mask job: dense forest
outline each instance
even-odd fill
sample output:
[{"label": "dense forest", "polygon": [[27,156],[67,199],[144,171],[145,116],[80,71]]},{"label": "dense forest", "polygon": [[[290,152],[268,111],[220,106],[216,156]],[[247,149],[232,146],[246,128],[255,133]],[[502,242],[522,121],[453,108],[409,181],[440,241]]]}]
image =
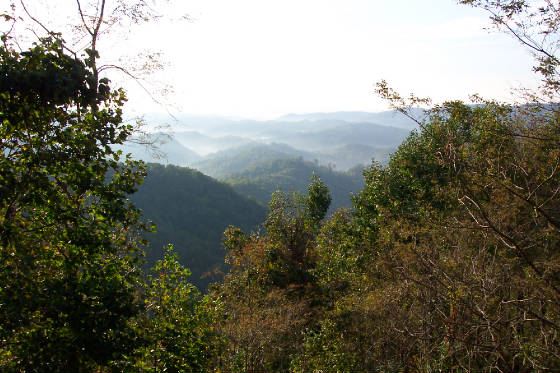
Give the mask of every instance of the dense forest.
[{"label": "dense forest", "polygon": [[[539,91],[524,91],[524,103],[515,106],[474,97],[475,105],[452,100],[432,107],[419,119],[414,107],[428,102],[414,96],[405,100],[384,81],[377,83],[377,93],[419,125],[383,164],[374,162],[364,170],[364,186],[353,196],[351,206],[328,213],[333,199],[326,182],[316,174],[300,175],[310,181],[304,191],[274,191],[267,209],[236,195],[232,188],[191,170],[173,166],[147,165],[116,150],[135,134],[135,127],[123,120],[124,90],[113,87],[99,65],[98,34],[109,17],[150,18],[141,2],[121,3],[112,14],[105,0],[93,15],[81,16],[90,42],[83,56],[73,54],[59,33],[50,32],[22,51],[13,32],[22,20],[8,12],[2,15],[10,30],[2,35],[0,47],[0,339],[0,370],[7,372],[357,372],[557,372],[560,366],[560,122],[558,58],[559,9],[547,0],[535,12],[526,1],[462,0],[458,3],[490,10],[493,22],[535,52],[535,70],[543,80]],[[189,282],[190,271],[180,264],[173,246],[165,246],[166,234],[192,226],[219,226],[228,221],[222,240],[227,273],[203,295]],[[148,271],[143,258],[148,239],[160,246],[162,255]],[[176,244],[181,256],[194,241],[204,238],[192,233]],[[157,221],[161,233],[154,240],[149,219]],[[225,210],[206,210],[210,198]],[[184,203],[188,194],[196,194],[200,202]],[[250,229],[262,219],[261,230]],[[176,190],[172,200],[165,191]],[[156,260],[153,247],[148,260]]]},{"label": "dense forest", "polygon": [[163,256],[164,248],[167,244],[173,244],[180,263],[187,265],[192,272],[192,283],[201,289],[205,289],[209,283],[218,278],[224,264],[224,253],[221,243],[223,232],[230,225],[236,225],[248,231],[256,231],[266,216],[266,209],[255,202],[239,195],[229,186],[191,169],[169,165],[146,164],[146,178],[131,197],[132,202],[140,209],[144,218],[155,224],[155,231],[144,235],[150,245],[145,248],[145,268],[150,268]]},{"label": "dense forest", "polygon": [[163,254],[164,248],[167,244],[173,244],[180,263],[188,267],[192,272],[191,282],[204,292],[210,283],[220,279],[226,269],[224,261],[225,253],[221,244],[224,230],[230,225],[235,225],[246,231],[258,231],[267,214],[267,206],[272,195],[276,190],[305,192],[311,176],[316,173],[328,186],[332,197],[330,212],[338,208],[351,206],[351,193],[357,193],[363,186],[362,167],[358,166],[351,172],[339,172],[299,159],[277,159],[250,167],[242,173],[220,182],[190,168],[151,163],[146,165],[146,175],[142,184],[138,186],[138,190],[130,196],[131,201],[139,208],[146,223],[156,224],[154,230],[143,235],[148,242],[145,248],[145,269],[152,267]]},{"label": "dense forest", "polygon": [[336,209],[351,206],[351,195],[358,192],[363,186],[362,166],[358,165],[353,169],[346,172],[338,172],[323,166],[297,159],[275,159],[264,162],[260,162],[249,167],[240,172],[229,175],[224,181],[229,184],[239,193],[255,200],[266,206],[269,202],[273,193],[278,190],[288,192],[292,191],[305,192],[311,175],[315,174],[325,181],[331,190],[332,200],[332,207]]}]

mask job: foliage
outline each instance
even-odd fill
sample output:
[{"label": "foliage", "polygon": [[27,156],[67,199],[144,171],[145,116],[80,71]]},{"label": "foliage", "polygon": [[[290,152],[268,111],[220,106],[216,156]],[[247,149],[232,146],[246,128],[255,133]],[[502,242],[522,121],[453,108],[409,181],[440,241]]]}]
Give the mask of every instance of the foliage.
[{"label": "foliage", "polygon": [[316,229],[318,228],[321,222],[326,216],[329,207],[332,200],[327,185],[321,181],[317,175],[313,174],[311,177],[311,182],[308,187],[308,196],[306,209],[308,224],[312,225]]},{"label": "foliage", "polygon": [[360,173],[350,172],[339,172],[302,159],[276,159],[267,161],[262,161],[224,179],[225,182],[231,185],[239,193],[254,199],[264,205],[268,204],[273,193],[278,190],[285,192],[295,191],[306,194],[308,185],[307,181],[310,174],[317,174],[329,188],[332,200],[330,213],[341,207],[351,207],[350,197],[352,193],[357,193],[363,186],[363,178]]},{"label": "foliage", "polygon": [[[419,136],[414,135],[400,147],[386,170],[374,169],[366,179],[371,181],[357,201],[357,211],[369,211],[377,229],[374,242],[378,256],[372,276],[383,279],[383,284],[367,291],[373,295],[390,289],[404,307],[388,319],[394,324],[394,338],[403,337],[401,330],[409,330],[411,334],[399,349],[407,358],[399,363],[408,366],[469,370],[491,367],[502,370],[526,370],[557,366],[557,351],[549,343],[557,338],[555,312],[550,308],[557,297],[555,279],[557,256],[553,248],[558,239],[556,225],[558,138],[554,114],[520,108],[514,112],[511,107],[489,102],[473,108],[453,101],[435,109]],[[433,347],[439,345],[444,347],[445,355]],[[412,158],[407,156],[411,151],[419,155]],[[358,222],[367,225],[366,218]]]},{"label": "foliage", "polygon": [[153,269],[155,277],[150,276],[146,285],[145,298],[146,313],[141,316],[136,322],[136,328],[146,343],[132,353],[125,365],[125,370],[132,370],[142,372],[198,372],[207,371],[214,357],[219,351],[219,337],[212,331],[219,309],[217,304],[207,299],[202,299],[195,286],[187,282],[191,272],[179,264],[177,256],[169,245],[165,251],[164,258],[158,262]]},{"label": "foliage", "polygon": [[106,80],[96,80],[91,66],[93,57],[80,60],[64,54],[62,40],[48,37],[28,51],[18,53],[5,44],[0,49],[0,117],[1,125],[0,178],[0,282],[2,286],[0,290],[0,363],[4,371],[90,371],[107,364],[117,356],[130,350],[133,337],[126,321],[140,312],[134,286],[139,279],[135,264],[138,250],[139,214],[126,198],[145,175],[141,165],[127,159],[120,161],[119,154],[111,151],[110,145],[122,143],[130,134],[131,127],[122,123],[121,107],[125,99],[124,92],[111,90]]},{"label": "foliage", "polygon": [[303,343],[301,330],[316,322],[311,316],[315,311],[312,306],[318,299],[312,270],[315,264],[315,246],[318,226],[326,214],[330,201],[328,189],[320,179],[313,174],[307,197],[294,193],[290,195],[277,191],[270,201],[270,212],[264,224],[266,236],[262,237],[257,235],[247,236],[239,228],[229,227],[225,234],[224,245],[227,251],[226,259],[231,268],[222,285],[214,288],[212,295],[222,300],[227,317],[219,325],[219,330],[226,338],[226,349],[219,369],[242,371],[286,371],[290,366],[291,356],[302,349]]},{"label": "foliage", "polygon": [[162,248],[169,243],[173,244],[180,263],[188,267],[192,272],[191,280],[201,291],[205,291],[208,284],[220,278],[215,272],[223,270],[224,254],[220,244],[224,230],[232,223],[247,231],[253,229],[263,222],[266,216],[266,209],[255,202],[241,196],[230,187],[192,169],[169,165],[147,164],[145,180],[136,193],[130,196],[131,201],[141,210],[145,218],[153,221],[156,226],[156,232],[143,235],[150,242],[146,249],[146,268],[152,267],[163,254]]}]

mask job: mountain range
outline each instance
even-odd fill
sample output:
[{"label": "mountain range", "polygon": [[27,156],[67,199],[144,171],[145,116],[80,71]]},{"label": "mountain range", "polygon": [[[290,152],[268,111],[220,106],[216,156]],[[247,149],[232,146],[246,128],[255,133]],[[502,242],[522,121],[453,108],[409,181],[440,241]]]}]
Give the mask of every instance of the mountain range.
[{"label": "mountain range", "polygon": [[[263,160],[269,160],[274,151],[279,159],[295,156],[341,170],[346,170],[359,164],[368,165],[374,159],[382,163],[386,162],[390,154],[417,125],[413,120],[395,111],[388,111],[378,113],[356,112],[346,112],[303,114],[289,114],[274,120],[261,121],[251,120],[235,120],[222,118],[180,115],[173,118],[158,114],[148,114],[144,120],[152,125],[154,129],[166,124],[168,140],[159,146],[157,154],[152,154],[148,150],[133,144],[124,146],[122,151],[131,153],[134,158],[155,162],[193,167],[204,172],[217,167],[211,166],[225,159],[247,151],[253,146],[259,154],[264,146],[269,146],[269,155]],[[208,174],[217,177],[240,171],[234,168],[230,170],[222,164],[219,174]],[[421,117],[422,110],[416,108],[413,112],[415,116]]]},{"label": "mountain range", "polygon": [[[182,263],[192,270],[192,282],[202,289],[216,279],[215,272],[220,273],[225,253],[221,247],[222,234],[229,224],[238,226],[246,231],[259,230],[267,214],[267,205],[272,193],[277,190],[305,193],[312,174],[316,174],[327,184],[332,197],[331,212],[339,208],[351,206],[351,196],[363,187],[362,169],[374,160],[385,164],[391,154],[415,126],[415,122],[395,112],[373,113],[342,112],[328,114],[320,113],[299,115],[293,114],[269,121],[239,120],[186,116],[180,116],[170,123],[166,131],[153,132],[151,136],[159,141],[156,146],[144,145],[143,141],[127,143],[119,149],[135,158],[149,162],[145,181],[131,198],[142,211],[145,218],[155,222],[157,233],[145,235],[151,245],[146,250],[146,266],[152,265],[161,257],[165,244],[173,243]],[[162,124],[164,116],[157,115],[146,118],[154,127]]]}]

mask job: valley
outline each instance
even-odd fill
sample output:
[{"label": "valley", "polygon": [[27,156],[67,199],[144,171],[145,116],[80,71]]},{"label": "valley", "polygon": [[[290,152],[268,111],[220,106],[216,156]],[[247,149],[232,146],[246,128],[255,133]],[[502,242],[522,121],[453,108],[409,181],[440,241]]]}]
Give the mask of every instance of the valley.
[{"label": "valley", "polygon": [[[150,243],[146,250],[146,268],[152,266],[162,255],[166,244],[173,244],[181,263],[192,271],[192,283],[205,290],[209,283],[220,279],[219,273],[224,271],[224,253],[221,243],[223,232],[231,224],[248,231],[259,231],[266,215],[271,195],[277,190],[306,194],[311,175],[316,174],[328,186],[332,199],[329,214],[340,208],[351,208],[351,196],[360,192],[364,184],[362,173],[373,161],[386,164],[390,154],[416,125],[398,112],[374,113],[344,112],[302,115],[289,115],[273,121],[239,121],[217,118],[179,117],[166,133],[154,133],[165,141],[155,149],[132,143],[126,143],[119,148],[134,158],[148,162],[148,177],[131,198],[147,219],[155,223],[157,232],[144,234]],[[164,121],[163,116],[151,115],[153,126]],[[383,126],[366,120],[383,120]]]}]

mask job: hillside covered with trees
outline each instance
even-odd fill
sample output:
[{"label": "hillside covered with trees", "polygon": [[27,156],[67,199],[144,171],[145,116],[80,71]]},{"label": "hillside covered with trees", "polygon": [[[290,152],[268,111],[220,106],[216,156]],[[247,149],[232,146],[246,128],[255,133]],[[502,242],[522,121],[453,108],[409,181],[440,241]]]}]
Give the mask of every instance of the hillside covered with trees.
[{"label": "hillside covered with trees", "polygon": [[[25,19],[15,15],[15,4],[2,15],[9,29],[1,35],[0,54],[0,370],[7,372],[359,372],[554,372],[560,365],[560,128],[558,35],[560,12],[555,3],[519,1],[459,0],[461,4],[488,9],[495,24],[533,51],[541,84],[537,91],[523,91],[524,102],[514,105],[474,97],[475,105],[452,100],[431,107],[420,120],[411,109],[429,101],[414,97],[404,98],[382,81],[377,84],[377,94],[419,125],[394,152],[386,165],[374,161],[364,172],[365,184],[352,199],[351,207],[328,214],[333,198],[325,181],[313,174],[305,191],[275,191],[269,201],[268,212],[198,172],[174,166],[147,165],[115,150],[133,137],[137,129],[123,119],[124,91],[112,86],[99,62],[98,41],[106,27],[122,17],[145,23],[153,17],[145,2],[101,2],[85,12],[78,2],[87,48],[77,55],[58,33],[50,32],[23,51],[14,32]],[[189,281],[190,271],[181,265],[172,246],[162,247],[162,255],[151,270],[145,270],[141,259],[148,242],[164,245],[165,234],[199,224],[201,239],[209,226],[222,224],[231,221],[222,238],[227,273],[203,295]],[[180,256],[199,235],[193,232],[176,243]],[[161,232],[154,240],[148,219],[159,220]],[[264,215],[261,231],[252,232],[250,228]],[[218,212],[208,200],[227,208]],[[198,202],[186,198],[193,193],[200,197]]]},{"label": "hillside covered with trees", "polygon": [[306,161],[300,158],[294,159],[274,159],[256,163],[237,173],[231,174],[223,180],[230,185],[239,193],[255,200],[267,207],[273,193],[278,190],[286,192],[296,191],[302,193],[306,191],[310,176],[314,174],[320,177],[330,189],[332,197],[332,211],[344,207],[349,208],[351,204],[351,197],[353,193],[357,193],[363,186],[362,167],[358,166],[346,172],[338,172],[330,168]]},{"label": "hillside covered with trees", "polygon": [[229,186],[219,182],[195,170],[170,165],[146,164],[146,177],[136,192],[131,195],[131,200],[141,212],[144,218],[155,224],[155,232],[143,234],[150,244],[145,249],[146,268],[150,268],[163,256],[164,248],[167,244],[173,244],[180,262],[192,271],[192,283],[204,290],[209,283],[216,280],[213,270],[219,270],[224,265],[224,253],[221,243],[223,233],[228,226],[233,224],[249,231],[256,231],[266,216],[266,209],[255,202],[241,196]]}]

